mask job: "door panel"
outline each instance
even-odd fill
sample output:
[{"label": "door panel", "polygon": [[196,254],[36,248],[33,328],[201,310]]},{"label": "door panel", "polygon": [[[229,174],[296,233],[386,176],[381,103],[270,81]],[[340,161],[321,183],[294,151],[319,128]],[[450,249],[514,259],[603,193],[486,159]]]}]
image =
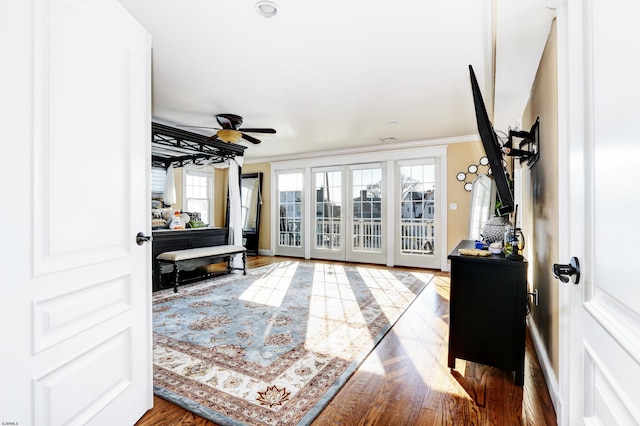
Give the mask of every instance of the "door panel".
[{"label": "door panel", "polygon": [[13,184],[3,196],[7,204],[19,207],[19,232],[2,230],[4,249],[12,249],[12,261],[5,264],[6,280],[2,285],[10,297],[0,299],[0,322],[14,325],[7,328],[5,338],[17,347],[3,363],[1,376],[13,386],[1,389],[0,400],[17,402],[3,407],[2,420],[19,424],[133,424],[152,404],[150,297],[150,246],[137,246],[134,236],[140,231],[150,234],[149,144],[150,136],[150,44],[147,34],[116,1],[40,0],[28,2],[13,0],[8,10],[0,10],[0,26],[11,29],[11,41],[16,44],[8,86],[3,83],[2,113],[12,114],[6,135],[12,142],[12,160],[3,171]]},{"label": "door panel", "polygon": [[313,243],[311,249],[311,258],[345,261],[345,236],[343,211],[344,199],[343,183],[347,179],[343,178],[343,167],[338,167],[321,170],[317,169],[311,170],[314,181],[313,213],[314,211]]},{"label": "door panel", "polygon": [[348,187],[350,191],[347,195],[347,210],[349,214],[346,225],[347,234],[346,255],[346,261],[374,263],[386,263],[385,218],[383,206],[383,200],[385,199],[384,170],[381,164],[364,164],[349,166],[349,176]]},{"label": "door panel", "polygon": [[304,176],[302,172],[284,172],[276,175],[276,191],[278,227],[276,246],[276,254],[290,256],[304,257],[304,229],[303,200]]},{"label": "door panel", "polygon": [[635,253],[627,248],[640,231],[637,213],[640,209],[640,187],[631,183],[637,181],[635,172],[640,154],[640,145],[635,135],[640,108],[637,95],[640,91],[640,83],[634,70],[628,66],[628,53],[640,36],[635,16],[640,12],[640,5],[636,2],[620,0],[613,1],[590,0],[583,2],[569,2],[566,10],[561,8],[559,25],[566,24],[568,67],[561,68],[560,81],[567,84],[569,96],[567,106],[569,146],[565,162],[569,175],[567,192],[570,196],[570,213],[565,224],[570,230],[569,244],[559,252],[581,259],[581,279],[578,285],[568,284],[571,319],[569,352],[570,403],[568,423],[640,424],[640,389],[637,385],[640,375],[640,289],[633,266],[637,261]]},{"label": "door panel", "polygon": [[437,190],[437,161],[433,159],[399,161],[396,183],[397,202],[396,225],[395,264],[407,266],[426,267],[436,269],[440,268],[438,219]]}]

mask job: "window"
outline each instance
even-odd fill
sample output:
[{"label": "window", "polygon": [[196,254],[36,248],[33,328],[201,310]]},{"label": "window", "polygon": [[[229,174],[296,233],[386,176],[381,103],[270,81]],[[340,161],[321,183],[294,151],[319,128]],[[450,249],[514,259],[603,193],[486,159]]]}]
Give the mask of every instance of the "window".
[{"label": "window", "polygon": [[166,177],[166,170],[161,168],[155,168],[155,167],[151,169],[151,186],[152,198],[161,198],[163,197],[165,181]]},{"label": "window", "polygon": [[279,213],[279,246],[301,247],[302,243],[302,199],[303,177],[301,173],[284,173],[278,175]]},{"label": "window", "polygon": [[402,255],[430,255],[434,253],[435,237],[435,190],[436,186],[435,175],[435,162],[425,159],[423,164],[417,161],[409,161],[401,162],[400,171],[400,178],[397,183],[400,196],[400,229],[399,242]]},{"label": "window", "polygon": [[192,212],[199,212],[201,216],[201,220],[207,224],[213,224],[213,174],[209,172],[198,171],[186,169],[184,171],[184,196],[183,211]]}]

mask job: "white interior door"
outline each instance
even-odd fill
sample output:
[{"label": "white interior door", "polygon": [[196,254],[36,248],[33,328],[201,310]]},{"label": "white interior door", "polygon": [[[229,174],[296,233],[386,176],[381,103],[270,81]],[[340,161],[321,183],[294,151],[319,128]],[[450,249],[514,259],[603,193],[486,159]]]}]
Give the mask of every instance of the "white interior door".
[{"label": "white interior door", "polygon": [[569,201],[561,212],[561,219],[568,232],[568,244],[560,245],[561,263],[567,263],[572,255],[580,260],[581,276],[578,284],[563,283],[570,322],[563,330],[563,348],[569,355],[561,366],[561,388],[568,403],[568,413],[562,413],[561,422],[565,424],[640,425],[640,287],[638,283],[636,239],[640,232],[640,188],[637,171],[640,160],[640,142],[637,128],[640,115],[640,82],[637,71],[637,45],[640,35],[637,19],[640,13],[640,3],[634,0],[585,0],[581,2],[567,2],[558,10],[559,68],[561,98],[559,123],[569,123],[560,138],[562,173],[569,176],[564,191]]},{"label": "white interior door", "polygon": [[2,238],[2,291],[0,315],[4,348],[0,365],[0,420],[6,425],[131,425],[152,405],[150,283],[150,245],[136,245],[137,232],[150,233],[150,38],[115,0],[7,0],[0,3],[0,51],[3,58],[11,58],[11,64],[3,67],[0,82],[0,115],[3,119],[3,164],[0,172],[3,210],[0,226]]}]

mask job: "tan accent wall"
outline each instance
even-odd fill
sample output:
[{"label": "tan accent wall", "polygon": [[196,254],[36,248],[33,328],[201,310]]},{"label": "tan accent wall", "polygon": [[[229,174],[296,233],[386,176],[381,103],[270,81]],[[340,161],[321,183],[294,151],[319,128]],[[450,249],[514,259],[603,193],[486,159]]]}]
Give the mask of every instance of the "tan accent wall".
[{"label": "tan accent wall", "polygon": [[558,100],[557,73],[557,39],[556,24],[554,20],[532,89],[530,99],[523,117],[523,129],[529,129],[538,116],[540,120],[540,158],[530,170],[523,162],[522,173],[522,227],[526,240],[525,255],[529,262],[529,292],[538,289],[539,295],[539,306],[532,306],[532,316],[547,352],[552,367],[557,377],[559,372],[559,291],[558,286],[562,284],[552,276],[552,264],[558,262],[559,241],[558,234]]},{"label": "tan accent wall", "polygon": [[219,227],[224,227],[226,222],[226,205],[227,199],[228,177],[228,169],[216,169],[214,171],[214,221],[213,225]]},{"label": "tan accent wall", "polygon": [[[473,164],[478,165],[481,158],[485,156],[484,150],[481,142],[480,140],[472,142],[450,144],[447,149],[447,197],[448,201],[447,212],[447,247],[449,252],[457,245],[460,240],[468,238],[470,199],[470,192],[464,189],[464,183],[457,180],[456,176],[460,172],[467,172],[469,165]],[[451,210],[451,204],[457,204],[457,210]]]}]

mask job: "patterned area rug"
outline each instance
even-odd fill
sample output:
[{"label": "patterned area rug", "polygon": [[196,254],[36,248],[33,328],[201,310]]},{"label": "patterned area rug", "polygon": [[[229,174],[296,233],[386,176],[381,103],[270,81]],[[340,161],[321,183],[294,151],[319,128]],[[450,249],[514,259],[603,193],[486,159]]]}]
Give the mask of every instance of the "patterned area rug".
[{"label": "patterned area rug", "polygon": [[287,261],[249,271],[248,276],[232,275],[181,287],[176,295],[171,288],[153,294],[154,328],[154,393],[218,424],[225,425],[307,425],[315,418],[432,278],[431,274],[342,265]]}]

